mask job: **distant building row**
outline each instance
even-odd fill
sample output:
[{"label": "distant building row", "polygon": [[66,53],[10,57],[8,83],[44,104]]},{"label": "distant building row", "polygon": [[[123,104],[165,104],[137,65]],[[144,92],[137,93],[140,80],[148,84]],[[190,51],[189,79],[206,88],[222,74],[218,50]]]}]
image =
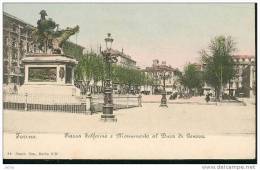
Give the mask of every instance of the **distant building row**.
[{"label": "distant building row", "polygon": [[[228,83],[224,85],[224,93],[229,94],[233,96],[254,97],[256,92],[256,73],[255,60],[255,56],[247,55],[235,55],[232,57],[235,64],[236,74],[234,78]],[[180,72],[178,69],[167,66],[165,60],[160,64],[158,59],[154,60],[153,59],[153,63],[151,67],[147,67],[142,71],[148,76],[154,80],[153,85],[145,85],[140,88],[143,93],[152,94],[160,93],[163,87],[163,82],[162,74],[163,70],[168,76],[165,82],[166,92],[170,93],[174,91],[181,91],[185,88],[180,84],[179,78]],[[203,87],[203,93],[204,95],[208,93],[214,93],[214,89],[205,83]],[[203,71],[203,64],[195,64],[199,70]]]}]

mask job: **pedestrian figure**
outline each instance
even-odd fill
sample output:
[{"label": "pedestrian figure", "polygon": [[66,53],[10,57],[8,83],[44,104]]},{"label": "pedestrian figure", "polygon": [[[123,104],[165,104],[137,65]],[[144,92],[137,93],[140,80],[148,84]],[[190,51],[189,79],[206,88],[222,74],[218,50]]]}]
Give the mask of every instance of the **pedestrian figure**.
[{"label": "pedestrian figure", "polygon": [[207,103],[210,101],[210,96],[211,95],[207,94],[205,99]]},{"label": "pedestrian figure", "polygon": [[138,106],[141,107],[142,107],[142,96],[143,95],[139,94],[138,99]]},{"label": "pedestrian figure", "polygon": [[16,83],[14,86],[14,93],[17,94],[18,90]]}]

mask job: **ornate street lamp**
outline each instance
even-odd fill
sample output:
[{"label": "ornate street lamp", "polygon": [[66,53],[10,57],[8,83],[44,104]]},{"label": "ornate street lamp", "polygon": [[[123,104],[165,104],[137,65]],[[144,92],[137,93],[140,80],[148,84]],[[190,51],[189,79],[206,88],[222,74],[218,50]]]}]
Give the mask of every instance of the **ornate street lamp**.
[{"label": "ornate street lamp", "polygon": [[106,48],[107,50],[111,50],[112,44],[114,40],[111,36],[111,33],[108,33],[106,38],[104,39],[106,44]]},{"label": "ornate street lamp", "polygon": [[114,39],[112,38],[110,33],[108,33],[106,38],[104,39],[106,44],[106,50],[105,50],[101,52],[106,66],[106,78],[104,92],[104,99],[103,110],[103,114],[101,115],[101,119],[105,121],[109,120],[114,121],[116,121],[115,115],[113,115],[113,99],[112,95],[113,91],[111,83],[111,67],[112,63],[116,63],[117,62],[117,58],[115,54],[114,56],[111,49]]},{"label": "ornate street lamp", "polygon": [[167,104],[167,100],[166,96],[167,92],[166,94],[165,84],[165,80],[169,78],[171,76],[165,71],[167,70],[163,70],[162,73],[161,71],[159,75],[160,77],[163,81],[163,89],[161,101],[160,107],[168,107]]}]

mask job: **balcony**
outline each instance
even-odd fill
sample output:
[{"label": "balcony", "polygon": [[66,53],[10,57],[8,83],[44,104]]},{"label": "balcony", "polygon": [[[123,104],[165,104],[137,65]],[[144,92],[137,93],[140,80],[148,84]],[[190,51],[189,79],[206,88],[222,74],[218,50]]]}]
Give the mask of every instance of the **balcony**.
[{"label": "balcony", "polygon": [[4,57],[3,60],[5,62],[9,62],[9,59],[6,57]]},{"label": "balcony", "polygon": [[14,59],[13,57],[11,61],[13,63],[17,63],[18,61],[18,59],[16,58]]}]

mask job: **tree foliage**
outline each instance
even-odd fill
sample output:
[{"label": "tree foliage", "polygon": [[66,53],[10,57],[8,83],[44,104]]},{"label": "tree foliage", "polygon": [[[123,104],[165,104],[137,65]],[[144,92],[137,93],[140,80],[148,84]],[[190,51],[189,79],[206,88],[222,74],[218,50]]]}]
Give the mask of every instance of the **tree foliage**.
[{"label": "tree foliage", "polygon": [[62,49],[65,55],[73,56],[74,57],[78,60],[80,60],[80,59],[83,55],[83,48],[74,43],[70,42],[71,41],[67,41],[63,44]]},{"label": "tree foliage", "polygon": [[179,72],[179,76],[181,76],[181,83],[184,87],[188,88],[191,93],[192,91],[192,89],[196,88],[198,89],[202,87],[203,81],[202,77],[202,73],[195,64],[187,64],[189,65],[185,66],[183,75],[182,76]]},{"label": "tree foliage", "polygon": [[219,99],[220,92],[223,87],[223,84],[225,84],[232,79],[235,75],[235,70],[234,63],[232,59],[232,55],[235,50],[236,50],[235,46],[235,42],[233,41],[232,37],[219,36],[212,39],[210,43],[208,49],[208,51],[204,50],[201,51],[201,55],[202,63],[205,65],[204,70],[204,78],[206,82],[207,83],[215,88],[216,93],[216,97]]},{"label": "tree foliage", "polygon": [[[84,54],[81,58],[80,56],[79,62],[75,70],[75,79],[76,81],[80,81],[85,86],[89,86],[91,80],[93,80],[95,84],[96,83],[100,81],[104,82],[107,73],[107,69],[102,56],[95,53]],[[149,76],[145,75],[145,73],[140,70],[132,68],[124,67],[116,64],[112,64],[112,73],[111,77],[112,81],[114,84],[118,84],[124,86],[128,86],[128,89],[135,86],[139,86],[149,84],[151,84],[153,81]]]},{"label": "tree foliage", "polygon": [[88,82],[88,83],[92,80],[94,80],[94,82],[97,82],[101,80],[104,80],[104,65],[103,60],[101,56],[94,53],[88,53],[90,54],[86,54],[81,57],[80,56],[79,62],[75,70],[75,79],[79,81],[82,81],[86,83]]}]

